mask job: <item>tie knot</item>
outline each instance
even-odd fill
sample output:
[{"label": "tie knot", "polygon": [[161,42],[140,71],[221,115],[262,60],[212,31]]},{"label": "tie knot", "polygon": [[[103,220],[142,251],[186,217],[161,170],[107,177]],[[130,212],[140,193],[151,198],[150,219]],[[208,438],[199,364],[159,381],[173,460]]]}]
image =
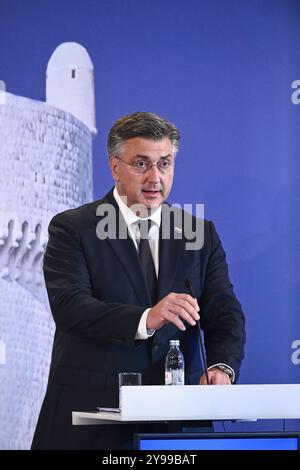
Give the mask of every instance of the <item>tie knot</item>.
[{"label": "tie knot", "polygon": [[149,237],[149,231],[151,227],[151,219],[140,219],[138,223],[139,228],[140,232],[140,238],[143,239],[148,239]]}]

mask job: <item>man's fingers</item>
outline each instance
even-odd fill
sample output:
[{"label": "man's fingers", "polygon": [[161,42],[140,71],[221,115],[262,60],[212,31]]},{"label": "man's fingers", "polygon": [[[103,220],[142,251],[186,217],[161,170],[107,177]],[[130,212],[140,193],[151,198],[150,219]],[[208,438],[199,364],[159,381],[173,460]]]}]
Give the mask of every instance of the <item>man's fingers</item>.
[{"label": "man's fingers", "polygon": [[175,316],[179,317],[184,320],[185,320],[190,324],[193,326],[196,325],[196,322],[188,312],[186,312],[184,308],[176,305],[172,305],[169,309],[170,312]]},{"label": "man's fingers", "polygon": [[194,326],[195,322],[190,322],[189,319],[191,319],[195,321],[199,320],[200,317],[196,308],[195,309],[195,304],[191,305],[191,303],[190,303],[184,299],[175,296],[171,298],[170,297],[168,304],[168,306],[169,310],[178,315],[184,319],[188,321]]},{"label": "man's fingers", "polygon": [[[206,374],[203,374],[200,379],[200,385],[207,385]],[[209,383],[211,383],[210,378],[209,371],[208,374]]]},{"label": "man's fingers", "polygon": [[221,375],[219,374],[213,374],[211,378],[209,378],[210,382],[210,384],[215,385],[227,385],[231,384],[231,382],[229,376],[226,374]]},{"label": "man's fingers", "polygon": [[[209,385],[230,385],[231,383],[230,379],[228,375],[221,371],[218,371],[212,370],[208,372]],[[207,385],[206,376],[207,375],[203,374],[200,379],[200,385]]]},{"label": "man's fingers", "polygon": [[171,322],[178,328],[182,331],[185,331],[186,329],[186,328],[183,323],[178,316],[172,313],[171,312],[169,319],[170,323]]},{"label": "man's fingers", "polygon": [[176,305],[185,310],[193,319],[197,321],[200,317],[198,312],[197,309],[187,302],[187,301],[181,299],[177,299],[179,300],[175,301]]},{"label": "man's fingers", "polygon": [[187,294],[181,294],[173,293],[169,295],[169,300],[177,305],[183,306],[185,308],[190,312],[195,312],[196,320],[200,319],[199,318],[199,313],[200,309],[198,303],[196,299]]},{"label": "man's fingers", "polygon": [[196,299],[187,294],[170,293],[153,307],[148,314],[147,319],[147,328],[152,329],[159,329],[166,323],[171,322],[182,331],[186,329],[182,320],[184,320],[194,327],[199,319],[199,307]]},{"label": "man's fingers", "polygon": [[176,294],[176,295],[178,298],[183,300],[189,303],[198,311],[200,311],[200,308],[198,304],[197,299],[188,294]]}]

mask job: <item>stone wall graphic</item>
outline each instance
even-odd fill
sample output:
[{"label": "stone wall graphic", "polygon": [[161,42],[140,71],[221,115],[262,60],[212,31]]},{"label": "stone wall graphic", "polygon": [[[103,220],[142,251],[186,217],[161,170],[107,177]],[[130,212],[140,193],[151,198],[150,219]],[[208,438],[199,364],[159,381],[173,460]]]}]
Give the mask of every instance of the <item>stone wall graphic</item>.
[{"label": "stone wall graphic", "polygon": [[92,137],[96,133],[95,118],[93,66],[87,51],[77,43],[63,43],[55,50],[49,61],[47,71],[47,102],[40,102],[3,92],[0,106],[0,301],[0,449],[29,449],[47,382],[54,328],[42,274],[42,261],[48,237],[48,224],[54,214],[92,200]]}]

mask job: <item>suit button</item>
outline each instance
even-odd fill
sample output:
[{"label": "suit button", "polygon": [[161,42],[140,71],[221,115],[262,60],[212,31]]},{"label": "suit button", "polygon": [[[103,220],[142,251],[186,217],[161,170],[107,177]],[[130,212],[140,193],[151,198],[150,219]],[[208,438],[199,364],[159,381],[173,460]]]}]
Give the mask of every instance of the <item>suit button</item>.
[{"label": "suit button", "polygon": [[154,344],[153,346],[153,350],[155,351],[158,350],[159,346],[158,344]]}]

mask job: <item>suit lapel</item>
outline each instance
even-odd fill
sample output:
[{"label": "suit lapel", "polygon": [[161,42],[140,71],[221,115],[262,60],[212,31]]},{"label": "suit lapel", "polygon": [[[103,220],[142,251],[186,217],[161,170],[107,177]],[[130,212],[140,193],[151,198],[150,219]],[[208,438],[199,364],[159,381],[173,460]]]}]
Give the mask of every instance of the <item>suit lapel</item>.
[{"label": "suit lapel", "polygon": [[[176,221],[175,225],[173,218],[169,216],[168,204],[163,204],[162,209],[160,233],[159,256],[158,294],[157,299],[161,299],[167,295],[171,290],[173,282],[178,266],[178,261],[184,246],[185,239],[181,233],[182,229],[182,221]],[[106,237],[106,241],[115,253],[127,275],[141,305],[151,306],[151,296],[139,261],[138,254],[133,241],[129,235],[125,221],[113,196],[113,190],[111,190],[103,199],[97,202],[97,206],[101,204],[113,204],[117,215],[116,226],[118,235],[120,227],[119,223],[123,225],[122,229],[123,233],[127,233],[127,237],[123,239]],[[97,223],[101,218],[96,216]],[[170,229],[165,229],[170,226]]]},{"label": "suit lapel", "polygon": [[[176,222],[175,226],[174,220],[168,216],[168,205],[164,204],[162,206],[162,216],[160,232],[159,263],[158,290],[158,299],[161,299],[170,292],[178,266],[178,261],[184,245],[184,238],[182,234],[182,223]],[[170,226],[170,231],[166,230],[166,226]]]},{"label": "suit lapel", "polygon": [[[151,298],[141,267],[137,251],[133,241],[130,236],[127,229],[126,223],[113,196],[113,190],[111,190],[99,204],[111,204],[114,206],[116,213],[116,228],[117,238],[119,233],[127,233],[126,239],[112,238],[106,238],[106,241],[115,253],[123,268],[124,269],[139,300],[141,305],[151,306]],[[98,221],[101,219],[97,216]]]}]

